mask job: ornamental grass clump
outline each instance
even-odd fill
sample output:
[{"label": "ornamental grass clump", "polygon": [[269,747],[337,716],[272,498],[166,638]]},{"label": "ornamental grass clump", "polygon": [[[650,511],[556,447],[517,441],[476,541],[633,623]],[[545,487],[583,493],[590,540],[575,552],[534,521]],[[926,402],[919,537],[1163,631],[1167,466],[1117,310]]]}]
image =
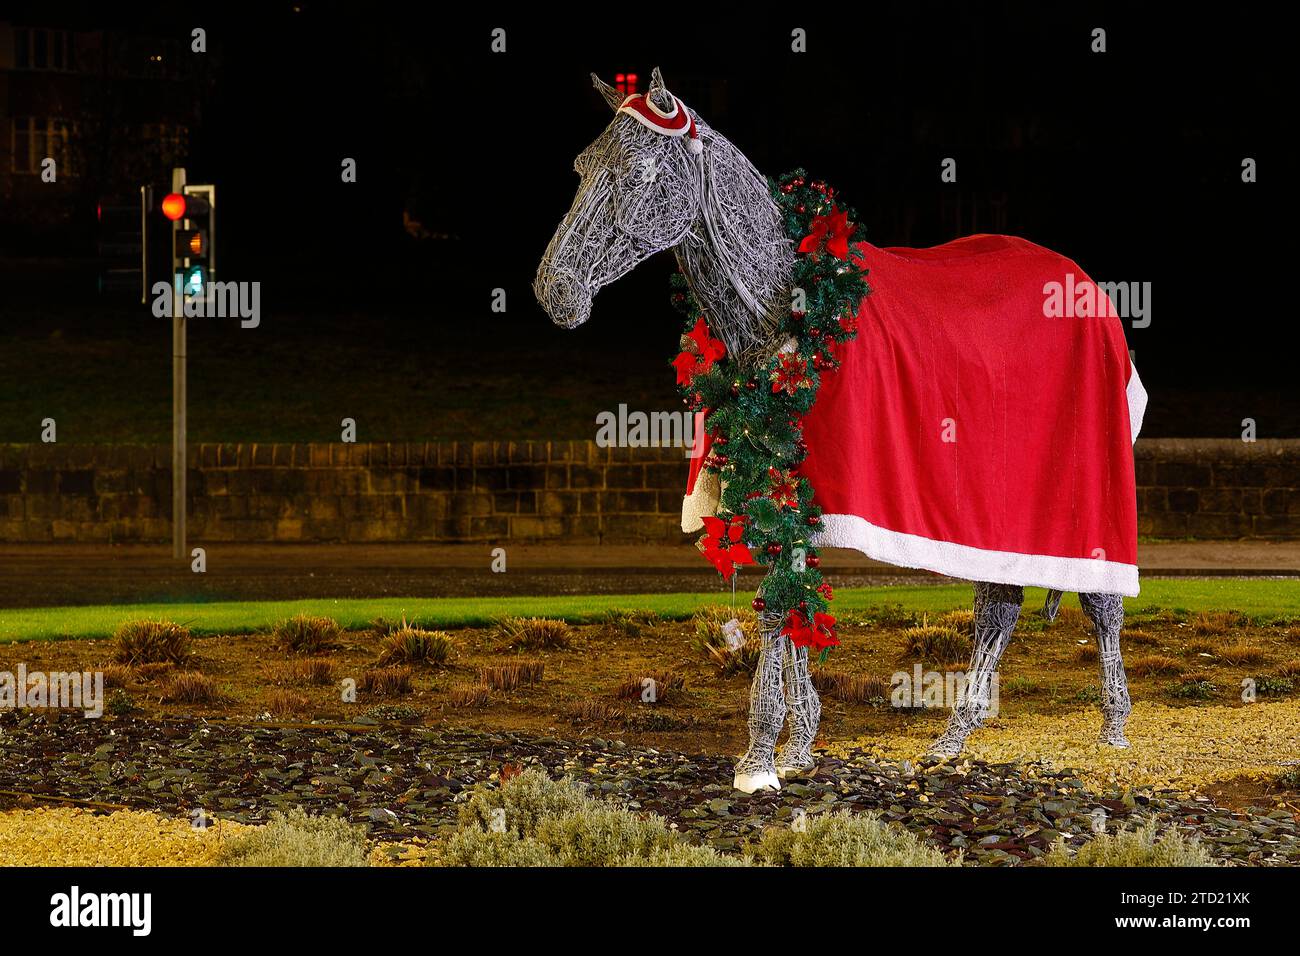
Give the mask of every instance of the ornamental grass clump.
[{"label": "ornamental grass clump", "polygon": [[570,645],[572,628],[564,620],[541,618],[508,617],[499,622],[496,628],[497,637],[508,647],[525,650],[553,650],[566,648]]},{"label": "ornamental grass clump", "polygon": [[1175,828],[1161,832],[1154,818],[1139,829],[1123,829],[1113,833],[1099,834],[1072,854],[1061,841],[1056,842],[1049,853],[1040,860],[1043,865],[1059,867],[1200,867],[1216,865],[1203,845],[1196,838],[1188,838]]},{"label": "ornamental grass clump", "polygon": [[385,668],[371,668],[363,672],[360,686],[363,692],[376,696],[399,696],[411,693],[412,689],[411,681],[412,671],[410,667],[389,667]]},{"label": "ornamental grass clump", "polygon": [[[756,612],[746,608],[733,609],[725,605],[715,605],[699,608],[691,617],[692,647],[721,672],[723,676],[752,673],[757,666],[761,649],[761,636]],[[739,638],[729,634],[724,628],[733,618],[739,626]]]},{"label": "ornamental grass clump", "polygon": [[889,684],[882,678],[872,675],[858,675],[845,672],[816,669],[811,672],[812,683],[818,692],[832,698],[855,704],[869,704],[883,702],[889,695]]},{"label": "ornamental grass clump", "polygon": [[157,664],[180,665],[187,661],[191,652],[191,635],[188,628],[174,622],[163,620],[138,620],[126,622],[119,627],[113,636],[116,644],[115,658],[118,663],[133,666],[145,664]]},{"label": "ornamental grass clump", "polygon": [[479,671],[479,683],[487,685],[490,689],[500,691],[511,691],[522,685],[529,685],[540,683],[544,676],[545,664],[539,660],[522,660],[508,664],[482,667]]},{"label": "ornamental grass clump", "polygon": [[266,825],[241,832],[226,843],[218,854],[217,865],[235,867],[361,867],[369,865],[368,856],[369,849],[363,827],[355,826],[340,818],[323,816],[310,816],[296,806],[286,813],[275,810]]},{"label": "ornamental grass clump", "polygon": [[336,621],[327,617],[299,614],[276,624],[273,633],[275,642],[282,649],[295,654],[317,654],[329,647],[339,636],[341,629]]},{"label": "ornamental grass clump", "polygon": [[170,702],[193,704],[213,704],[222,702],[224,698],[219,692],[215,683],[210,677],[198,671],[183,671],[170,676],[164,686],[163,696]]},{"label": "ornamental grass clump", "polygon": [[855,813],[841,811],[831,814],[814,814],[805,816],[801,830],[779,826],[768,826],[757,844],[750,848],[749,853],[755,860],[769,865],[801,867],[943,867],[961,864],[959,859],[950,863],[939,850],[927,844],[901,826],[883,821],[874,813]]},{"label": "ornamental grass clump", "polygon": [[428,631],[407,626],[393,631],[384,637],[377,666],[390,666],[399,664],[441,666],[447,663],[452,656],[453,646],[450,635],[442,631]]},{"label": "ornamental grass clump", "polygon": [[953,627],[924,624],[904,631],[905,646],[908,654],[913,657],[936,664],[957,664],[969,660],[973,642],[968,635],[961,633]]}]

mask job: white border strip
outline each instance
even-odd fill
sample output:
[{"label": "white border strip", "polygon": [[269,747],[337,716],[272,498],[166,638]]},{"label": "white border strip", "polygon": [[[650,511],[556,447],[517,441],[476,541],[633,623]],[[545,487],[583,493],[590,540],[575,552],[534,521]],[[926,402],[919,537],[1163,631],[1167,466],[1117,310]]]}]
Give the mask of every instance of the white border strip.
[{"label": "white border strip", "polygon": [[823,516],[823,529],[812,537],[815,547],[839,547],[855,549],[874,559],[898,566],[928,570],[959,579],[1041,587],[1078,593],[1115,593],[1127,596],[1138,596],[1138,566],[1099,559],[1059,557],[987,550],[893,531],[878,527],[855,515],[827,514]]},{"label": "white border strip", "polygon": [[1132,441],[1136,442],[1143,422],[1148,396],[1142,384],[1135,366],[1131,364],[1131,373],[1126,389],[1126,396],[1128,408]]}]

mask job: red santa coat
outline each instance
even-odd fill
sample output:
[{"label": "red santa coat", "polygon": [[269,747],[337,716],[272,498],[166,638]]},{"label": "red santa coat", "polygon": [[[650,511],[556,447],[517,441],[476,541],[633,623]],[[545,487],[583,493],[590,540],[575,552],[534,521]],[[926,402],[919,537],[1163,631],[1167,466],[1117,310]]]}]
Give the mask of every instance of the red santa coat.
[{"label": "red santa coat", "polygon": [[[840,347],[841,368],[824,374],[816,404],[803,422],[809,454],[799,471],[810,479],[825,516],[816,546],[854,548],[877,560],[966,579],[1085,592],[1137,595],[1136,498],[1132,449],[1147,398],[1130,359],[1121,324],[1108,300],[1073,261],[1023,239],[980,234],[930,249],[855,247],[873,290],[860,304],[857,339]],[[683,531],[695,531],[717,505],[717,478],[699,470],[709,439],[701,435],[703,450],[693,461],[683,512]],[[1058,305],[1073,314],[1048,315]]]}]

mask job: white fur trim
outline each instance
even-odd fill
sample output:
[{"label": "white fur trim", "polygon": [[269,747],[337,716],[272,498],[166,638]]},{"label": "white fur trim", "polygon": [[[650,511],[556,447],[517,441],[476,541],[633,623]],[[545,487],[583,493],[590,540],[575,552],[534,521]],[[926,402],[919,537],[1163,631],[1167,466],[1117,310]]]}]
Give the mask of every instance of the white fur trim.
[{"label": "white fur trim", "polygon": [[839,547],[855,549],[874,559],[897,566],[924,569],[960,579],[1040,587],[1078,593],[1114,593],[1130,596],[1139,595],[1138,566],[1099,559],[1061,557],[988,550],[893,531],[878,527],[855,515],[825,514],[822,529],[811,538],[815,547]]},{"label": "white fur trim", "polygon": [[700,530],[703,526],[702,517],[715,515],[720,499],[720,475],[701,469],[696,478],[695,485],[691,494],[684,497],[682,511],[682,532],[690,533]]},{"label": "white fur trim", "polygon": [[1143,421],[1148,398],[1135,366],[1131,365],[1131,372],[1126,391],[1131,433],[1131,439],[1135,442],[1138,437]]}]

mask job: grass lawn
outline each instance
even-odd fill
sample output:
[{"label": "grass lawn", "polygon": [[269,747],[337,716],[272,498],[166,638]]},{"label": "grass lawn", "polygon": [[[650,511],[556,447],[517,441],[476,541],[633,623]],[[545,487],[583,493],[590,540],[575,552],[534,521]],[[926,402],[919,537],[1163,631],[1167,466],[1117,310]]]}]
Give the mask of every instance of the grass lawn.
[{"label": "grass lawn", "polygon": [[[366,629],[376,618],[417,621],[425,627],[452,628],[482,626],[504,616],[535,616],[561,618],[575,624],[596,621],[610,609],[649,610],[666,620],[684,620],[701,606],[726,602],[719,593],[660,594],[494,598],[444,598],[310,599],[286,601],[111,605],[0,610],[0,643],[17,640],[106,637],[125,620],[162,617],[186,624],[197,634],[229,634],[258,632],[297,612],[330,616],[347,629]],[[1146,579],[1139,597],[1125,600],[1129,612],[1158,607],[1182,611],[1238,611],[1258,619],[1300,615],[1300,588],[1289,580],[1181,579]],[[837,591],[832,612],[846,620],[873,607],[896,604],[915,612],[936,613],[970,606],[971,594],[969,585],[842,589]],[[1041,607],[1044,590],[1030,587],[1026,592],[1026,609]]]}]

